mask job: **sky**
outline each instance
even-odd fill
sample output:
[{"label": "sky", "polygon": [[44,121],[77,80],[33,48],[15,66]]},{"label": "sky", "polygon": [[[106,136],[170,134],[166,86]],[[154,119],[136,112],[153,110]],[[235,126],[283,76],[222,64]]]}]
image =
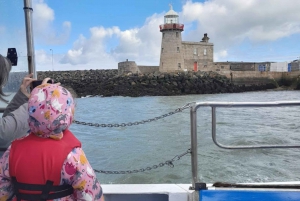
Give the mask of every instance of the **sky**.
[{"label": "sky", "polygon": [[[258,62],[269,61],[280,62],[297,60],[300,56],[300,0],[163,0],[67,0],[32,0],[34,41],[36,71],[46,71],[104,69],[118,69],[118,63],[127,60],[134,61],[139,65],[159,65],[160,50],[162,34],[159,30],[159,25],[164,23],[164,15],[169,11],[171,3],[173,10],[179,14],[179,23],[184,24],[184,29],[181,40],[186,41],[200,42],[205,32],[214,46],[214,62],[231,61]],[[7,56],[7,48],[16,47],[19,56],[18,65],[13,67],[13,71],[27,71],[27,56],[24,10],[23,0],[0,0],[0,54]]]}]

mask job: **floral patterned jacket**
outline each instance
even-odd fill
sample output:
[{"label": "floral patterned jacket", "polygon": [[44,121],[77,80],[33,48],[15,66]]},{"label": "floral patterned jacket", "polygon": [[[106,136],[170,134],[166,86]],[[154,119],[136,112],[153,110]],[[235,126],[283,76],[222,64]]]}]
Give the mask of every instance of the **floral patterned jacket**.
[{"label": "floral patterned jacket", "polygon": [[[74,200],[83,201],[104,201],[104,198],[101,186],[97,179],[94,171],[90,165],[82,149],[77,147],[73,149],[65,160],[61,170],[61,179],[60,184],[64,184],[63,183],[72,185],[74,189],[74,193],[72,195],[57,199],[54,201],[70,201]],[[10,146],[0,160],[0,201],[5,201],[13,196],[13,188],[9,171],[9,162]]]}]

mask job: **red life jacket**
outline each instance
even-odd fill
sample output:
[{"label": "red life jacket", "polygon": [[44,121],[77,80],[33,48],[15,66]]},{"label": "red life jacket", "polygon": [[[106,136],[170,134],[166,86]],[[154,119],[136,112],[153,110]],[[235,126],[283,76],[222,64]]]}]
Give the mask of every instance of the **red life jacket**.
[{"label": "red life jacket", "polygon": [[[61,191],[60,181],[61,177],[61,171],[63,163],[74,147],[81,147],[81,142],[68,130],[63,131],[63,138],[60,140],[56,140],[48,138],[41,138],[31,133],[26,137],[22,139],[13,141],[11,147],[9,158],[9,171],[14,183],[14,178],[18,184],[13,186],[16,187],[21,187],[17,189],[15,188],[15,192],[18,198],[18,194],[38,194],[40,195],[45,194],[45,190],[40,188],[42,186],[50,185],[50,189],[46,194],[52,194],[56,191]],[[46,182],[48,181],[53,181],[52,185]],[[47,200],[49,199],[44,199],[46,195],[40,200]],[[51,188],[53,184],[57,188]],[[34,188],[32,186],[38,186],[39,188]],[[21,198],[25,199],[26,196]],[[29,188],[30,184],[32,188]],[[40,189],[39,191],[35,190]],[[20,190],[25,189],[27,190]]]}]

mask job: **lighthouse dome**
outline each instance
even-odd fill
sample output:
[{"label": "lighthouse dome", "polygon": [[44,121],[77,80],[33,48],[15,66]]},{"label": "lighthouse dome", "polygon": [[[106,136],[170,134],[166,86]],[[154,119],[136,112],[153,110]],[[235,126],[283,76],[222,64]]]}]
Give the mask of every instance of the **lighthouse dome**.
[{"label": "lighthouse dome", "polygon": [[179,16],[173,9],[172,5],[170,3],[169,7],[170,5],[170,10],[165,14],[164,19],[164,23],[167,24],[171,24],[175,23],[175,24],[179,23]]},{"label": "lighthouse dome", "polygon": [[177,12],[175,12],[172,8],[172,6],[169,11],[164,15],[167,16],[178,16]]}]

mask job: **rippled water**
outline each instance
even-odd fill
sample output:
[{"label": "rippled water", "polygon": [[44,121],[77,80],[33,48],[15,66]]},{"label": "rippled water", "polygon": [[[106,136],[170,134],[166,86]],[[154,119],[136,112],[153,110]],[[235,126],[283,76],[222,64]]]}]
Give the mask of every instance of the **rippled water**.
[{"label": "rippled water", "polygon": [[[185,152],[190,146],[190,122],[189,109],[157,121],[135,126],[119,128],[99,128],[73,124],[70,128],[82,142],[88,158],[94,169],[111,171],[132,170],[149,167],[171,159],[175,156]],[[299,149],[226,150],[221,149],[214,145],[211,139],[211,108],[201,108],[198,113],[198,158],[200,179],[205,182],[226,181],[231,182],[278,181],[299,180],[299,165],[300,154]],[[300,100],[300,91],[265,91],[259,92],[228,94],[196,95],[164,97],[140,97],[136,98],[126,97],[97,97],[77,99],[76,120],[97,123],[121,123],[133,122],[147,119],[171,112],[189,102],[225,101],[234,102],[246,101],[250,102],[294,100]],[[299,127],[299,107],[277,107],[275,108],[223,108],[217,109],[217,133],[219,141],[225,144],[242,145],[265,144],[300,144]],[[191,183],[191,159],[188,154],[174,164],[174,169],[167,166],[142,173],[115,175],[98,174],[101,183]]]},{"label": "rippled water", "polygon": [[[190,123],[189,108],[184,111],[154,122],[129,127],[109,128],[99,128],[74,124],[70,128],[82,142],[84,150],[94,169],[113,171],[132,170],[150,167],[171,159],[175,156],[185,152],[191,146],[190,139]],[[300,153],[299,149],[271,149],[249,150],[227,150],[221,149],[214,145],[211,138],[211,108],[200,108],[198,112],[198,168],[201,181],[211,183],[216,181],[239,182],[255,182],[299,180],[300,171],[299,166]],[[225,101],[232,102],[238,102],[242,101],[255,102],[294,100],[300,100],[300,91],[263,91],[246,93],[177,96],[167,97],[140,97],[136,98],[126,97],[101,97],[81,98],[76,100],[77,104],[75,116],[76,120],[94,123],[126,123],[149,119],[173,111],[189,102]],[[222,144],[239,145],[270,144],[300,144],[299,125],[299,107],[277,107],[273,108],[217,108],[217,133],[218,139]],[[101,183],[118,183],[122,184],[145,183],[192,183],[191,158],[188,154],[178,161],[174,162],[174,168],[167,166],[142,173],[126,174],[97,174]]]}]

